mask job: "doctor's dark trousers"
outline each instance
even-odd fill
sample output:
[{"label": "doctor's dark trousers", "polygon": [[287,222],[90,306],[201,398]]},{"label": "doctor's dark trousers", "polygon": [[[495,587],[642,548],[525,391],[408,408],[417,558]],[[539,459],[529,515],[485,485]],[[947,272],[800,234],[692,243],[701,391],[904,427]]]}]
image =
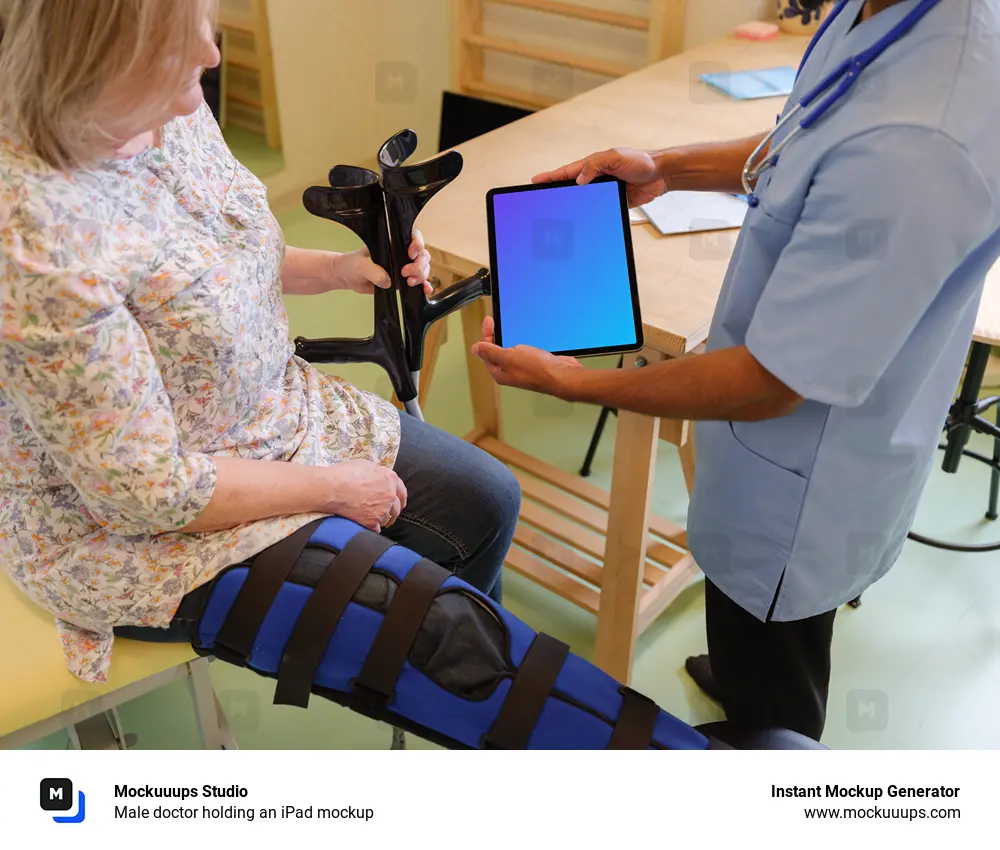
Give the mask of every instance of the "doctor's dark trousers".
[{"label": "doctor's dark trousers", "polygon": [[[836,610],[802,620],[786,622],[762,621],[742,608],[706,579],[705,583],[707,634],[710,664],[715,687],[732,731],[778,728],[788,729],[819,741],[825,725],[830,673],[830,654]],[[715,732],[724,741],[725,731]]]}]

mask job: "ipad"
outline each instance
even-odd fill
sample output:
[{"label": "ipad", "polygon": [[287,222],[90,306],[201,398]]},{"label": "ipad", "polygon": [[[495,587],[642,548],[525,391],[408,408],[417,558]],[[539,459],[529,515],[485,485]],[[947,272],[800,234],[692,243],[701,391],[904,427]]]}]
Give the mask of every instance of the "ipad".
[{"label": "ipad", "polygon": [[526,344],[555,354],[579,357],[636,351],[644,344],[625,184],[604,176],[583,187],[572,181],[492,189],[487,196],[487,206],[496,344],[507,348]]}]

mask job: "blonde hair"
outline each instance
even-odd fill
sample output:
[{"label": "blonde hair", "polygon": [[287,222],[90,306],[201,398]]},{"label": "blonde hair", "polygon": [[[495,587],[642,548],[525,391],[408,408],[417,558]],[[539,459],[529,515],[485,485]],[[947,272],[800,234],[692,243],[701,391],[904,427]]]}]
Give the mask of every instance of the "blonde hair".
[{"label": "blonde hair", "polygon": [[[34,153],[54,167],[68,169],[85,165],[98,158],[111,139],[102,127],[103,111],[153,121],[165,111],[198,49],[205,15],[216,13],[213,0],[0,0],[0,117]],[[130,81],[135,83],[136,94],[128,99],[117,90]]]}]

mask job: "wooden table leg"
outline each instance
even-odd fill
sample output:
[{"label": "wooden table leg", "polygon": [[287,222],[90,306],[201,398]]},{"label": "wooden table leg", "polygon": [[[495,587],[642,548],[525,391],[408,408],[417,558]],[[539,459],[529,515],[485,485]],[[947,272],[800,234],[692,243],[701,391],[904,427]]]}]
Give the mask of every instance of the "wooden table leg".
[{"label": "wooden table leg", "polygon": [[[433,324],[427,331],[424,342],[424,351],[423,366],[420,377],[420,384],[418,392],[418,402],[421,408],[425,407],[428,398],[440,352],[448,337],[448,318]],[[456,274],[445,271],[443,280],[434,281],[436,289],[444,289],[459,278]]]},{"label": "wooden table leg", "polygon": [[482,338],[482,323],[488,312],[488,299],[482,298],[461,310],[463,329],[463,338],[469,378],[475,427],[474,433],[470,436],[475,442],[485,436],[491,436],[502,440],[502,428],[499,389],[488,373],[484,364],[471,353],[471,346]]},{"label": "wooden table leg", "polygon": [[658,419],[622,411],[618,418],[605,559],[604,563],[594,662],[610,675],[627,684],[631,679],[635,641],[637,636],[643,572],[646,556],[651,497],[660,424]]},{"label": "wooden table leg", "polygon": [[439,356],[441,348],[447,340],[447,318],[432,325],[428,330],[425,338],[423,366],[420,376],[418,402],[423,409],[426,405]]},{"label": "wooden table leg", "polygon": [[689,496],[693,490],[695,474],[695,423],[691,422],[688,425],[687,441],[679,447],[679,454],[683,472]]}]

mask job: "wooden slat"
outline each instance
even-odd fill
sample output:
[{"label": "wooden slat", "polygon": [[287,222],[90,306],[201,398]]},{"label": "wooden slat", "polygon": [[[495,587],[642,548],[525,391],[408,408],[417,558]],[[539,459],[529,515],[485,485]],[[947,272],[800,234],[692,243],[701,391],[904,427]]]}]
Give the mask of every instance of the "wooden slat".
[{"label": "wooden slat", "polygon": [[553,0],[490,0],[497,3],[525,8],[533,10],[636,30],[645,31],[649,30],[649,21],[644,17],[606,10],[587,7],[572,3],[560,2]]},{"label": "wooden slat", "polygon": [[641,633],[653,623],[656,619],[698,574],[699,569],[692,555],[686,555],[683,560],[665,574],[663,578],[641,596],[637,627],[637,633]]},{"label": "wooden slat", "polygon": [[609,508],[610,498],[608,492],[570,473],[554,467],[496,439],[485,438],[476,445],[510,466],[515,466],[539,478],[565,490],[594,505],[605,509]]},{"label": "wooden slat", "polygon": [[[604,537],[585,530],[580,526],[530,502],[523,502],[520,516],[527,523],[561,541],[603,562],[605,558],[606,545]],[[654,550],[655,544],[648,544],[647,549],[649,559],[669,567],[671,563],[682,559],[684,554],[670,549],[662,544]],[[646,562],[644,570],[644,580],[651,585],[659,581],[664,573],[653,564]]]},{"label": "wooden slat", "polygon": [[229,58],[224,64],[242,69],[259,73],[261,71],[259,64],[243,58]]},{"label": "wooden slat", "polygon": [[528,553],[513,547],[508,551],[505,562],[509,568],[551,591],[570,602],[595,614],[598,612],[599,596],[598,592],[575,580],[560,573]]},{"label": "wooden slat", "polygon": [[647,57],[651,64],[675,55],[682,51],[685,38],[688,0],[651,0]]},{"label": "wooden slat", "polygon": [[559,543],[544,536],[534,529],[519,523],[515,531],[514,542],[526,550],[546,560],[597,587],[601,584],[601,567]]},{"label": "wooden slat", "polygon": [[552,486],[532,476],[527,475],[515,469],[512,471],[520,486],[523,495],[541,504],[573,519],[590,530],[604,534],[607,530],[607,512],[575,498],[564,490]]},{"label": "wooden slat", "polygon": [[652,560],[665,567],[672,567],[683,559],[687,553],[679,551],[653,539],[647,539],[647,557]]},{"label": "wooden slat", "polygon": [[475,445],[478,445],[479,441],[485,436],[486,432],[480,428],[475,428],[464,436],[464,440]]},{"label": "wooden slat", "polygon": [[219,28],[237,31],[247,33],[252,35],[256,35],[256,28],[252,21],[246,21],[220,16],[217,24]]},{"label": "wooden slat", "polygon": [[510,105],[531,109],[543,109],[558,103],[558,99],[547,97],[530,92],[516,89],[483,80],[471,80],[463,86],[465,93],[472,95],[500,101]]},{"label": "wooden slat", "polygon": [[245,97],[236,93],[231,92],[227,92],[227,99],[253,108],[263,110],[263,103],[259,100]]},{"label": "wooden slat", "polygon": [[624,77],[634,72],[638,68],[626,64],[607,60],[602,60],[558,50],[549,49],[484,35],[466,35],[461,38],[463,43],[484,49],[587,71],[600,75],[615,78]]},{"label": "wooden slat", "polygon": [[[564,491],[551,486],[537,479],[512,470],[520,485],[523,495],[574,520],[585,527],[602,534],[606,534],[608,522],[607,513],[575,499]],[[684,553],[652,539],[648,545],[651,558],[662,564],[672,566],[680,560]]]},{"label": "wooden slat", "polygon": [[[596,506],[607,510],[610,505],[610,493],[570,473],[552,466],[491,437],[485,437],[475,443],[481,448],[509,466],[517,467]],[[685,530],[665,519],[655,516],[651,518],[650,529],[655,533],[680,545],[684,545],[682,540],[687,538]]]},{"label": "wooden slat", "polygon": [[602,536],[586,530],[572,522],[557,515],[529,501],[523,501],[521,507],[520,519],[537,528],[603,562],[605,551],[605,542]]},{"label": "wooden slat", "polygon": [[483,79],[484,73],[483,52],[471,45],[470,39],[482,34],[483,28],[483,13],[482,0],[458,0],[458,22],[461,60],[459,71],[459,84],[461,88],[467,90],[474,81]]}]

